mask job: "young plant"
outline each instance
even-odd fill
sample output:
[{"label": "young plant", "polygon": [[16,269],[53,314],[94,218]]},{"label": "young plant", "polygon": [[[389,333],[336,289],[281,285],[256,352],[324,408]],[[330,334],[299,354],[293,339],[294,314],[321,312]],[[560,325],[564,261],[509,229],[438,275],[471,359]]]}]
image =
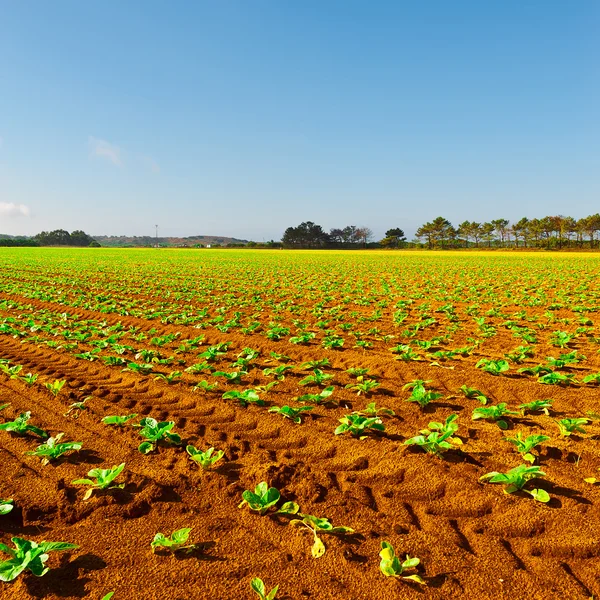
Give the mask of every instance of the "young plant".
[{"label": "young plant", "polygon": [[85,404],[92,396],[88,396],[81,401],[75,402],[70,404],[67,412],[62,416],[68,416],[73,412],[72,418],[76,419],[80,417],[81,411],[86,410]]},{"label": "young plant", "polygon": [[363,381],[358,381],[353,384],[349,384],[345,386],[345,389],[351,389],[356,391],[358,396],[362,394],[369,395],[373,390],[377,389],[380,385],[378,382],[372,379],[368,379]]},{"label": "young plant", "polygon": [[65,433],[60,433],[53,437],[49,437],[44,444],[40,445],[33,451],[29,451],[24,454],[38,456],[42,458],[42,465],[46,465],[51,461],[57,459],[67,452],[80,450],[82,447],[82,442],[60,442],[64,434]]},{"label": "young plant", "polygon": [[525,485],[529,480],[540,477],[544,477],[545,473],[537,466],[520,465],[512,469],[507,473],[492,472],[480,477],[480,482],[499,483],[505,484],[504,493],[508,494],[518,491],[522,491],[531,495],[534,499],[544,503],[549,501],[550,497],[546,491],[542,489],[527,490],[523,489]]},{"label": "young plant", "polygon": [[564,374],[555,372],[551,372],[544,375],[538,378],[538,382],[543,384],[550,385],[569,385],[573,382],[574,378],[574,374]]},{"label": "young plant", "polygon": [[282,415],[283,417],[291,419],[294,423],[299,424],[302,422],[302,416],[306,413],[314,409],[314,406],[304,406],[299,408],[295,408],[285,405],[281,407],[274,406],[270,408],[268,412],[276,413]]},{"label": "young plant", "polygon": [[549,416],[549,411],[552,407],[553,401],[552,399],[546,399],[542,400],[537,400],[527,403],[519,405],[519,407],[523,412],[524,415],[526,411],[535,412],[543,412],[547,416]]},{"label": "young plant", "polygon": [[533,464],[534,464],[536,457],[530,452],[535,448],[542,443],[550,439],[548,436],[540,435],[531,435],[525,438],[521,432],[517,432],[514,438],[508,437],[504,439],[515,446],[517,450],[521,455],[524,460]]},{"label": "young plant", "polygon": [[292,370],[292,367],[288,365],[280,365],[276,367],[263,369],[263,374],[266,376],[272,376],[276,379],[280,381],[285,380],[285,372]]},{"label": "young plant", "polygon": [[254,491],[246,490],[241,494],[243,499],[238,508],[240,508],[247,504],[251,510],[255,511],[262,515],[264,515],[268,510],[276,505],[280,498],[280,493],[276,488],[272,487],[269,488],[267,483],[263,481],[257,485]]},{"label": "young plant", "polygon": [[26,412],[21,414],[13,421],[0,424],[0,431],[6,431],[19,434],[20,435],[27,435],[28,433],[32,433],[43,439],[49,438],[48,433],[37,427],[27,424],[31,416],[31,411]]},{"label": "young plant", "polygon": [[193,552],[198,546],[197,544],[186,544],[191,528],[183,528],[173,532],[170,537],[166,537],[165,535],[159,532],[155,534],[153,541],[151,543],[152,552],[154,553],[158,549],[162,550],[163,549],[173,553],[183,551],[187,553]]},{"label": "young plant", "polygon": [[305,362],[300,366],[300,370],[311,370],[320,369],[332,366],[328,358],[323,358],[325,359],[321,359],[310,361]]},{"label": "young plant", "polygon": [[505,360],[491,360],[483,358],[478,361],[475,366],[480,369],[493,375],[499,375],[502,373],[509,371],[510,367],[508,362]]},{"label": "young plant", "polygon": [[413,387],[410,397],[405,400],[408,402],[417,402],[421,408],[423,408],[433,401],[444,396],[441,393],[429,390],[426,390],[423,384],[418,384]]},{"label": "young plant", "polygon": [[38,374],[27,373],[26,375],[20,377],[19,379],[25,383],[27,384],[25,385],[31,386],[35,383],[38,377]]},{"label": "young plant", "polygon": [[460,391],[464,394],[466,398],[472,399],[476,399],[483,405],[487,404],[488,398],[480,390],[476,388],[472,388],[465,385],[461,385]]},{"label": "young plant", "polygon": [[189,455],[191,459],[202,467],[202,469],[207,470],[213,467],[215,463],[222,459],[224,452],[223,450],[215,451],[214,447],[209,447],[206,451],[202,451],[191,445],[186,446],[186,451]]},{"label": "young plant", "polygon": [[600,373],[596,373],[585,376],[581,381],[584,383],[591,383],[600,384]]},{"label": "young plant", "polygon": [[256,391],[251,389],[248,389],[243,391],[238,391],[234,390],[226,392],[222,395],[222,399],[231,399],[238,400],[241,406],[244,407],[248,406],[250,404],[254,404],[258,406],[264,406],[264,402],[258,395]]},{"label": "young plant", "polygon": [[57,397],[60,392],[66,383],[66,380],[55,380],[53,383],[47,382],[44,385],[52,395],[53,397]]},{"label": "young plant", "polygon": [[363,439],[367,437],[368,432],[377,431],[381,432],[385,431],[385,426],[379,417],[367,417],[356,414],[350,414],[338,420],[341,424],[335,429],[334,434],[339,435],[348,432],[354,436]]},{"label": "young plant", "polygon": [[179,371],[174,371],[168,374],[157,373],[155,380],[160,380],[164,381],[168,384],[172,384],[177,382],[182,377],[183,373]]},{"label": "young plant", "polygon": [[314,369],[313,375],[308,376],[299,381],[299,385],[324,385],[325,382],[333,378],[333,376],[329,374],[324,373],[322,370],[317,368],[318,369]]},{"label": "young plant", "polygon": [[394,411],[388,408],[383,407],[378,409],[375,402],[373,402],[368,404],[365,408],[359,411],[353,411],[352,415],[354,414],[371,417],[377,417],[381,415],[392,416],[396,415]]},{"label": "young plant", "polygon": [[131,420],[137,417],[137,412],[129,415],[112,415],[102,418],[101,422],[107,425],[114,425],[120,427],[124,426],[126,424]]},{"label": "young plant", "polygon": [[4,499],[0,498],[0,516],[5,515],[9,513],[13,510],[14,506],[14,502],[13,499]]},{"label": "young plant", "polygon": [[139,434],[147,440],[141,443],[138,449],[142,454],[148,454],[156,449],[160,440],[176,445],[181,444],[181,438],[179,434],[171,432],[175,425],[175,421],[159,422],[154,419],[149,417],[144,417],[136,427],[141,427]]},{"label": "young plant", "polygon": [[251,583],[251,587],[254,592],[258,595],[260,600],[275,600],[279,585],[275,586],[271,591],[267,593],[265,585],[263,581],[259,578],[254,578]]},{"label": "young plant", "polygon": [[336,403],[331,397],[334,391],[334,386],[328,386],[322,390],[319,394],[306,394],[299,397],[295,398],[296,401],[306,403],[323,404]]},{"label": "young plant", "polygon": [[120,465],[112,467],[111,469],[93,469],[88,472],[88,477],[95,479],[95,482],[91,479],[79,479],[72,482],[75,485],[86,485],[90,486],[86,492],[83,499],[84,501],[90,498],[95,490],[101,490],[120,489],[124,488],[125,483],[119,484],[113,484],[114,480],[120,475],[124,468],[125,463],[121,463]]},{"label": "young plant", "polygon": [[381,559],[379,567],[381,572],[386,576],[400,578],[413,581],[420,584],[424,585],[425,581],[417,574],[413,574],[407,575],[406,572],[417,567],[420,563],[420,559],[415,557],[411,558],[408,554],[403,562],[395,555],[395,551],[392,545],[386,541],[382,541],[379,555]]},{"label": "young plant", "polygon": [[455,421],[459,415],[453,414],[448,416],[444,423],[436,422],[430,422],[427,429],[421,430],[420,435],[409,439],[404,442],[405,445],[417,445],[427,452],[439,456],[445,451],[451,449],[455,445],[462,445],[460,438],[454,436],[459,427]]},{"label": "young plant", "polygon": [[213,391],[219,387],[218,383],[210,384],[207,380],[203,380],[199,382],[192,388],[193,391],[197,391],[201,390],[206,392],[210,392]]},{"label": "young plant", "polygon": [[509,410],[506,403],[499,403],[498,405],[486,407],[479,407],[473,410],[472,416],[472,420],[482,419],[495,421],[500,428],[504,430],[508,429],[509,426],[504,417],[517,416],[521,416],[518,412]]},{"label": "young plant", "polygon": [[590,421],[586,418],[564,418],[556,421],[560,431],[560,436],[567,437],[574,433],[586,433],[583,427],[585,425]]},{"label": "young plant", "polygon": [[232,384],[237,385],[242,383],[241,377],[248,374],[246,371],[234,371],[229,373],[222,371],[215,371],[213,374],[214,377],[222,377],[226,379],[228,383]]},{"label": "young plant", "polygon": [[327,518],[318,518],[311,515],[299,514],[300,519],[294,519],[290,521],[290,525],[295,526],[303,526],[310,530],[313,534],[314,542],[310,552],[314,558],[318,558],[324,555],[326,548],[324,544],[318,535],[319,533],[338,534],[347,534],[354,533],[354,530],[348,527],[338,526],[340,527],[334,527]]},{"label": "young plant", "polygon": [[49,557],[48,553],[54,551],[63,551],[77,549],[79,546],[70,543],[54,542],[37,542],[17,537],[10,538],[15,547],[14,549],[0,543],[0,550],[10,556],[10,560],[0,561],[0,581],[6,582],[10,582],[17,578],[23,571],[29,571],[35,576],[40,577],[48,572],[49,568],[44,566]]}]

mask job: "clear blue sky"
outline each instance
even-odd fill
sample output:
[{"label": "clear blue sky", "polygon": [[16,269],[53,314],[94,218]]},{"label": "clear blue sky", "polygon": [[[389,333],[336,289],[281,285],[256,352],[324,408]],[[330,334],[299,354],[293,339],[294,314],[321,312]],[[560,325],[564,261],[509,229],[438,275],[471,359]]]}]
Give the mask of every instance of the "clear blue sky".
[{"label": "clear blue sky", "polygon": [[33,234],[43,229],[82,229],[92,234],[152,235],[156,223],[162,235],[222,234],[249,239],[279,239],[285,228],[309,219],[329,228],[351,224],[369,226],[379,238],[388,227],[399,226],[412,235],[418,225],[441,214],[453,222],[568,214],[577,218],[600,211],[600,2],[596,0],[462,1],[400,2],[337,0],[150,1],[49,1],[0,2],[0,233]]}]

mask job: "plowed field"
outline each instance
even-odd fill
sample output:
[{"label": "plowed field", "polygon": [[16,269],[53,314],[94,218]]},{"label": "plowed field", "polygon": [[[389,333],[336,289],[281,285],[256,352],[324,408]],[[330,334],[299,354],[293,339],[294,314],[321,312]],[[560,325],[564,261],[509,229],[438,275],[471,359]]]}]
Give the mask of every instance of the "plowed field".
[{"label": "plowed field", "polygon": [[[100,598],[114,589],[114,600],[252,599],[251,579],[261,577],[269,590],[279,583],[278,599],[365,600],[396,598],[457,599],[588,599],[600,595],[600,484],[588,482],[600,477],[600,374],[600,306],[600,258],[590,255],[384,253],[260,251],[0,249],[0,406],[0,424],[31,410],[30,424],[83,446],[43,466],[39,456],[25,454],[43,443],[39,437],[0,431],[0,498],[13,498],[15,509],[0,518],[0,542],[9,545],[11,537],[75,543],[79,549],[50,554],[43,578],[26,573],[0,587],[2,600]],[[262,514],[240,505],[243,493],[264,482],[280,491],[280,503],[295,501],[302,515]],[[451,415],[458,415],[452,448],[437,455],[404,443],[434,422],[443,423]],[[399,556],[419,557],[418,573],[426,585],[383,575],[379,568],[381,541],[390,541]],[[173,422],[182,444],[159,443],[153,453],[142,454],[139,422],[144,417]],[[378,414],[385,430],[333,435],[342,418],[371,404],[394,412]],[[85,486],[72,484],[93,469],[123,464],[122,488],[95,492],[84,501]],[[539,466],[544,474],[509,495],[502,484],[479,481],[488,472],[506,472],[522,464]],[[313,532],[289,522],[306,514],[324,518],[355,533],[319,535],[327,550],[321,558],[312,557]],[[152,552],[150,545],[157,531],[167,535],[187,526],[193,552]],[[189,459],[186,445],[225,451],[223,458],[207,471]],[[547,436],[526,462],[508,440],[518,434]],[[511,412],[499,421],[472,418],[475,410],[504,404]],[[268,409],[312,405],[299,424]],[[437,396],[424,406],[411,399],[411,383]],[[123,428],[102,424],[104,416],[136,414]],[[246,404],[224,393],[255,391],[261,401]],[[547,412],[521,407],[535,400],[549,400]],[[558,421],[586,418],[571,434]],[[545,490],[550,501],[538,501],[527,492]],[[333,388],[329,398],[297,400]],[[44,384],[65,381],[55,397]],[[485,360],[492,361],[500,373],[487,372]]]}]

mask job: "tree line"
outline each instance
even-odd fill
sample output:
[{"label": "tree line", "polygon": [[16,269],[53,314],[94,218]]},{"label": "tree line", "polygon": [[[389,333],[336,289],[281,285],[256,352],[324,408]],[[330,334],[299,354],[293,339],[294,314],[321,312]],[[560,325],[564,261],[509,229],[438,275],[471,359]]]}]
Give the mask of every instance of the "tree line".
[{"label": "tree line", "polygon": [[98,247],[101,245],[84,231],[76,230],[70,233],[65,230],[60,229],[48,232],[44,231],[30,238],[4,237],[0,240],[0,246],[20,247],[29,246],[37,247],[42,246],[61,246],[84,247]]},{"label": "tree line", "polygon": [[283,234],[281,241],[282,245],[287,248],[354,248],[380,246],[398,247],[401,243],[406,241],[404,233],[400,228],[391,229],[386,232],[386,237],[379,242],[373,244],[373,233],[370,228],[351,225],[341,228],[332,228],[328,233],[319,225],[307,220],[296,227],[288,227]]},{"label": "tree line", "polygon": [[374,242],[372,230],[367,227],[347,226],[342,229],[334,228],[327,232],[320,226],[308,220],[295,227],[288,227],[283,234],[281,242],[283,247],[290,248],[438,248],[446,249],[457,248],[543,248],[550,249],[577,248],[600,249],[600,213],[577,219],[561,215],[530,219],[525,217],[513,223],[506,219],[497,219],[486,222],[464,221],[455,227],[448,219],[440,216],[418,227],[414,240],[408,242],[402,229],[394,228],[387,230],[383,239]]},{"label": "tree line", "polygon": [[416,238],[431,248],[474,247],[501,247],[562,249],[566,247],[582,248],[587,247],[592,249],[596,247],[600,230],[600,214],[595,214],[577,220],[572,217],[561,215],[530,219],[525,217],[511,224],[508,219],[498,219],[483,223],[464,221],[455,228],[450,221],[440,216],[430,222],[424,224],[416,231]]}]

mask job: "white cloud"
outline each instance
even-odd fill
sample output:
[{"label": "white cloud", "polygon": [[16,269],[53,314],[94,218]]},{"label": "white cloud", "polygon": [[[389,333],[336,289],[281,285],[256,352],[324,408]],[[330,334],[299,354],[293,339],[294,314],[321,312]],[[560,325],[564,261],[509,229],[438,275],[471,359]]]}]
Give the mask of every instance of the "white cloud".
[{"label": "white cloud", "polygon": [[107,160],[116,166],[121,167],[123,166],[121,154],[121,149],[117,146],[108,142],[108,141],[99,139],[89,135],[88,142],[90,153],[93,155]]},{"label": "white cloud", "polygon": [[4,202],[0,202],[0,216],[11,217],[18,217],[22,216],[29,217],[30,215],[30,210],[28,206],[22,204],[8,203]]}]

